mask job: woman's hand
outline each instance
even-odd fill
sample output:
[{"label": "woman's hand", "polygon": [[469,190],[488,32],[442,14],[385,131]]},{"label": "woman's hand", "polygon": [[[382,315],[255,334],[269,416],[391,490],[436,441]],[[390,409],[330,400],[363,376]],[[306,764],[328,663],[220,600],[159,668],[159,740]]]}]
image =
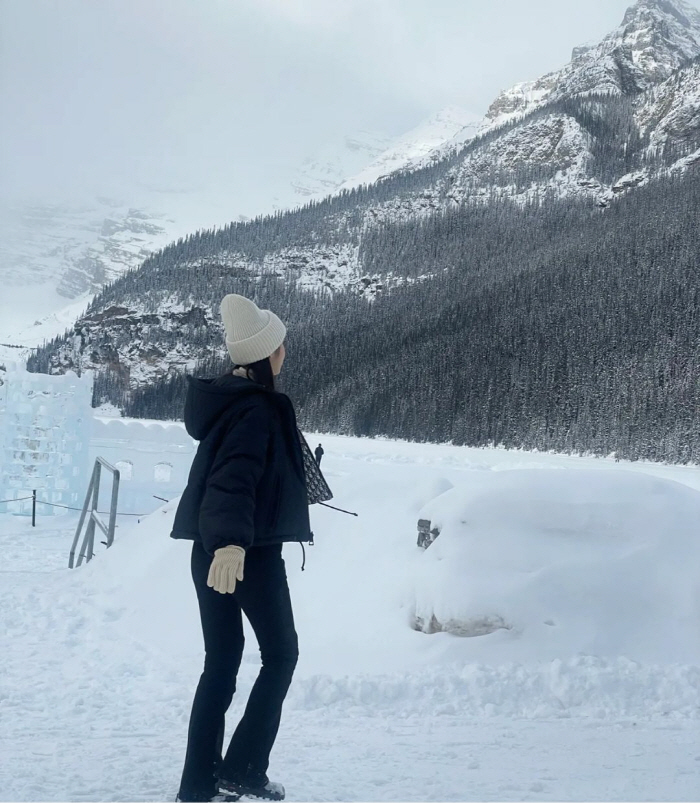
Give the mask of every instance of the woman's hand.
[{"label": "woman's hand", "polygon": [[245,549],[234,545],[216,549],[210,568],[207,581],[207,585],[220,593],[234,593],[237,580],[242,582],[244,578],[244,569]]}]

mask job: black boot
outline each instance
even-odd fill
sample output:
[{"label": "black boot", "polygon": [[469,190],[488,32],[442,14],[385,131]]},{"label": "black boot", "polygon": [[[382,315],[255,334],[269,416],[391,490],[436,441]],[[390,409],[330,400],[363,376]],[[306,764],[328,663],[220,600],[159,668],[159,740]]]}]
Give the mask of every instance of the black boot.
[{"label": "black boot", "polygon": [[229,780],[222,778],[219,779],[219,789],[222,793],[230,795],[254,797],[265,800],[278,801],[284,800],[285,796],[285,790],[282,784],[269,781],[266,774],[249,774],[241,779],[238,778]]}]

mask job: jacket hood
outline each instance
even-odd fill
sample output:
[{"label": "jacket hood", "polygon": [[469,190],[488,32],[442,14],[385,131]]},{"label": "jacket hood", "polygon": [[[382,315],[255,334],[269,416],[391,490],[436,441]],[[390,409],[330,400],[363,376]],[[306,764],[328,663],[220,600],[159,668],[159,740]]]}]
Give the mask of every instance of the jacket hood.
[{"label": "jacket hood", "polygon": [[203,379],[187,376],[189,384],[185,405],[184,422],[188,434],[196,440],[204,439],[222,415],[234,407],[245,404],[253,395],[267,392],[265,388],[249,379],[228,374],[214,379]]}]

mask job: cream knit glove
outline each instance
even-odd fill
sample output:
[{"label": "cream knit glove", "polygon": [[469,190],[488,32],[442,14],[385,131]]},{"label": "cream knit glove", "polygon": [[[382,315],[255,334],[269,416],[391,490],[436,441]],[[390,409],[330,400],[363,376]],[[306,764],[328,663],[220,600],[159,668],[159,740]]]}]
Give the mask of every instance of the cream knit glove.
[{"label": "cream knit glove", "polygon": [[243,581],[244,577],[243,570],[244,566],[245,552],[243,548],[231,545],[216,550],[210,568],[207,581],[207,585],[220,593],[234,593],[236,581]]}]

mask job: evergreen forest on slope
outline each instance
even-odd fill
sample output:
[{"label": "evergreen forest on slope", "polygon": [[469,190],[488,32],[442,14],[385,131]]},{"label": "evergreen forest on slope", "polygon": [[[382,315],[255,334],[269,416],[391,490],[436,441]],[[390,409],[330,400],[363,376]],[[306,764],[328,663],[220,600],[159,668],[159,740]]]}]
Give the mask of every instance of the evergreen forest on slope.
[{"label": "evergreen forest on slope", "polygon": [[[165,296],[192,307],[168,335],[184,343],[199,360],[194,373],[215,374],[227,369],[221,331],[201,310],[216,309],[225,292],[239,292],[278,312],[289,324],[289,356],[283,386],[297,404],[303,427],[352,434],[572,452],[615,453],[621,458],[696,462],[700,460],[700,289],[698,230],[700,206],[700,170],[649,183],[603,210],[585,201],[544,198],[522,206],[501,198],[483,205],[469,203],[409,221],[381,223],[363,231],[359,253],[364,270],[394,271],[406,277],[422,277],[367,299],[354,292],[308,292],[275,275],[257,276],[210,258],[183,269],[182,256],[166,260],[167,250],[108,288],[98,307],[139,298],[157,307]],[[128,416],[181,418],[185,377],[178,373],[129,391],[117,371],[109,367],[100,375],[95,396],[120,404]],[[33,370],[51,370],[51,345],[33,359]],[[168,334],[160,316],[153,314],[159,344]],[[109,349],[122,347],[111,333]]]}]

